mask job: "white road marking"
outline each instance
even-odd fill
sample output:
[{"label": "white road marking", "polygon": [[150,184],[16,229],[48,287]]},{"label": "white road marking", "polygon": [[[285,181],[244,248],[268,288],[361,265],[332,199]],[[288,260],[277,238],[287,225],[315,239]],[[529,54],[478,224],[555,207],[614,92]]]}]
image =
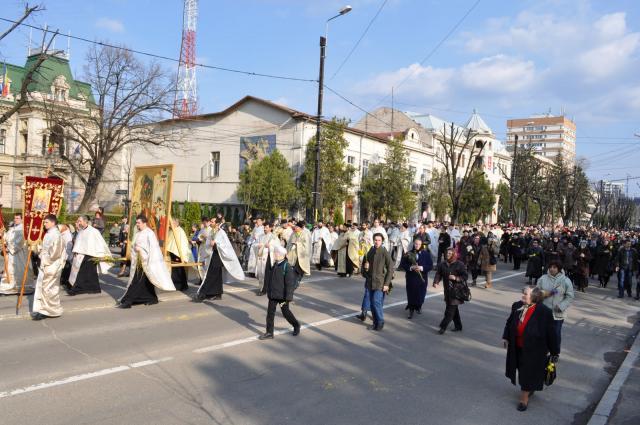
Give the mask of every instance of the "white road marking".
[{"label": "white road marking", "polygon": [[171,357],[166,357],[155,360],[148,360],[110,368],[73,376],[62,379],[33,385],[26,387],[4,392],[0,392],[0,399],[31,392],[63,385],[95,378],[125,371],[135,368],[143,367],[174,359]]}]

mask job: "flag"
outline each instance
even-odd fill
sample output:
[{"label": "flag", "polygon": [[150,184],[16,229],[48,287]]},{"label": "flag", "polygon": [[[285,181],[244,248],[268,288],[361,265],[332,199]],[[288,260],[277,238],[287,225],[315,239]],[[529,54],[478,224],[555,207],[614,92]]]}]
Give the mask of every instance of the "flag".
[{"label": "flag", "polygon": [[8,73],[7,70],[6,61],[3,66],[3,75],[1,95],[3,97],[7,97],[9,93]]}]

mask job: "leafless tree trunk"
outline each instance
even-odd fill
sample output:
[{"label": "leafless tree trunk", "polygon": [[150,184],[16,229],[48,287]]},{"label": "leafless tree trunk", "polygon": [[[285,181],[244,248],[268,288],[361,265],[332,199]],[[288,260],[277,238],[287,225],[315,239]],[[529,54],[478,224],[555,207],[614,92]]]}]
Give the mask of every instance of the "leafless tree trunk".
[{"label": "leafless tree trunk", "polygon": [[61,157],[81,181],[86,189],[78,210],[86,212],[97,193],[98,187],[115,155],[127,146],[156,147],[180,148],[179,131],[163,131],[154,125],[172,110],[173,90],[172,78],[156,63],[143,64],[129,51],[117,48],[95,46],[87,53],[87,63],[85,67],[85,81],[91,84],[96,103],[91,105],[88,101],[89,110],[85,113],[71,113],[55,100],[46,102],[47,116],[50,129],[60,125],[72,152],[79,146],[81,158],[75,158],[66,150]]},{"label": "leafless tree trunk", "polygon": [[[460,199],[473,175],[472,171],[474,170],[481,156],[486,142],[477,138],[478,134],[475,132],[455,126],[453,122],[450,125],[444,124],[438,141],[443,151],[442,155],[437,155],[437,159],[444,167],[444,173],[446,181],[446,189],[451,201],[451,222],[456,223],[460,214]],[[461,163],[464,156],[469,161],[465,164]]]}]

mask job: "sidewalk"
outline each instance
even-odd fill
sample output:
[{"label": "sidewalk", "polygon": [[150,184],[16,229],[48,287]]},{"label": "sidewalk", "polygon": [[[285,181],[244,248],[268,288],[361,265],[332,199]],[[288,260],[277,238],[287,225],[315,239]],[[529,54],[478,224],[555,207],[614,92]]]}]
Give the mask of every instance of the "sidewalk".
[{"label": "sidewalk", "polygon": [[[623,362],[617,371],[587,425],[635,425],[640,423],[640,405],[637,400],[640,400],[640,339],[636,333],[633,342]],[[636,322],[636,331],[638,326]]]}]

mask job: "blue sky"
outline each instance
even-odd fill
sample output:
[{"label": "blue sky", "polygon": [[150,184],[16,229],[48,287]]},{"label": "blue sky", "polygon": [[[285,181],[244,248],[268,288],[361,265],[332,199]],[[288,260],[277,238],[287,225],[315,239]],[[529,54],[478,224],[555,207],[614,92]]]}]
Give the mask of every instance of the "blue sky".
[{"label": "blue sky", "polygon": [[[640,138],[633,137],[640,130],[640,2],[633,0],[602,1],[596,0],[481,0],[452,36],[426,61],[421,62],[477,0],[389,0],[354,53],[337,75],[333,75],[380,7],[384,0],[240,0],[230,1],[200,0],[197,46],[199,63],[312,79],[318,78],[318,37],[324,33],[324,21],[348,2],[354,11],[331,22],[326,67],[326,84],[366,110],[390,103],[391,87],[395,87],[395,106],[399,109],[430,113],[446,119],[464,123],[475,107],[500,138],[504,138],[506,118],[546,112],[559,113],[562,108],[576,121],[578,131],[577,154],[587,159],[589,175],[594,179],[638,176]],[[64,33],[123,44],[133,48],[178,58],[182,19],[181,0],[41,0],[47,9],[29,20],[32,25],[48,24]],[[247,94],[273,100],[312,114],[316,110],[316,84],[242,76],[208,69],[197,70],[201,112],[220,110]],[[0,58],[18,65],[24,61],[30,31],[21,29],[0,42]],[[325,96],[325,115],[346,116],[356,122],[364,113],[329,92]],[[86,43],[71,41],[72,69],[82,77]],[[0,17],[18,17],[24,1],[4,0]],[[629,194],[640,194],[637,183],[631,182]],[[173,70],[177,65],[166,61],[167,68]],[[62,38],[56,47],[67,44]]]}]

